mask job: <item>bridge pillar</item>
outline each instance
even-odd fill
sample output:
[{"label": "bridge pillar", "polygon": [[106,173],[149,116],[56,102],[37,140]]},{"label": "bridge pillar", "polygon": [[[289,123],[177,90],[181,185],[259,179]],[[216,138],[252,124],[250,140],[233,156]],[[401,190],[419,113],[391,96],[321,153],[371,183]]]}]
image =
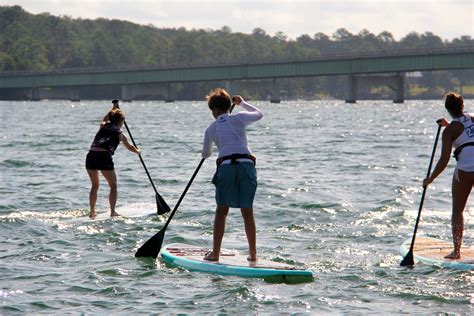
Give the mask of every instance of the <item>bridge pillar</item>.
[{"label": "bridge pillar", "polygon": [[270,102],[273,103],[280,103],[281,101],[281,95],[280,84],[276,77],[275,79],[274,77],[272,84],[271,92],[270,97]]},{"label": "bridge pillar", "polygon": [[397,73],[395,77],[395,83],[396,81],[395,90],[396,90],[395,93],[396,93],[395,97],[393,101],[395,103],[404,103],[404,74],[400,73]]},{"label": "bridge pillar", "polygon": [[165,101],[166,103],[170,103],[174,102],[174,85],[173,87],[172,83],[168,83],[167,86],[167,91]]},{"label": "bridge pillar", "polygon": [[231,96],[233,95],[240,94],[240,82],[238,81],[233,81],[229,80],[225,82],[225,89]]},{"label": "bridge pillar", "polygon": [[32,88],[31,87],[29,95],[31,101],[40,101],[41,99],[40,93],[40,89],[36,87]]},{"label": "bridge pillar", "polygon": [[135,88],[131,85],[122,85],[121,88],[121,99],[125,102],[130,102],[135,98],[136,94]]},{"label": "bridge pillar", "polygon": [[345,103],[356,103],[357,97],[357,91],[358,81],[356,76],[351,74],[347,76],[346,85],[346,98]]},{"label": "bridge pillar", "polygon": [[404,103],[404,73],[398,73],[395,75],[349,75],[347,78],[346,89],[346,103],[356,103],[358,96],[360,97],[359,91],[364,89],[369,90],[370,87],[374,85],[384,85],[391,89],[394,93],[393,98],[394,103]]},{"label": "bridge pillar", "polygon": [[76,102],[80,101],[80,89],[77,87],[70,87],[69,90],[69,97],[70,101],[75,102]]},{"label": "bridge pillar", "polygon": [[233,87],[232,81],[228,80],[225,83],[225,89],[228,93],[232,95]]}]

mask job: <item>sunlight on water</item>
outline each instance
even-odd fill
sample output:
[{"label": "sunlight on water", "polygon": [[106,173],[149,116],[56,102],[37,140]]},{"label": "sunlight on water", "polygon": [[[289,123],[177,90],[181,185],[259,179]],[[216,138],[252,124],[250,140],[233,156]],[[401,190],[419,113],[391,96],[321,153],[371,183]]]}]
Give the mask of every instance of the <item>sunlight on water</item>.
[{"label": "sunlight on water", "polygon": [[[108,108],[108,102],[0,102],[0,109],[6,118],[1,122],[0,195],[0,237],[2,241],[0,256],[2,281],[0,314],[53,314],[59,311],[72,314],[334,314],[474,314],[473,272],[449,270],[419,263],[411,270],[400,266],[399,244],[412,236],[422,192],[421,182],[426,173],[436,130],[435,119],[444,114],[442,102],[427,100],[394,104],[384,101],[360,101],[353,105],[338,101],[305,101],[276,103],[256,102],[266,116],[248,129],[250,146],[257,157],[258,187],[254,207],[257,229],[258,255],[262,258],[311,269],[315,276],[314,282],[293,285],[199,273],[171,266],[158,259],[133,257],[138,248],[162,229],[170,214],[157,216],[155,193],[138,158],[120,146],[114,156],[119,185],[117,210],[122,216],[110,219],[107,183],[101,178],[97,204],[98,216],[94,221],[88,218],[89,179],[84,169],[84,159],[100,120]],[[204,130],[213,119],[205,102],[142,102],[123,103],[128,124],[158,191],[172,208],[176,204],[199,161]],[[179,242],[211,247],[215,206],[212,176],[215,169],[214,155],[202,167],[166,231],[164,243]],[[429,236],[451,241],[451,199],[450,184],[453,166],[452,160],[447,170],[428,188],[417,236]],[[240,210],[230,209],[222,247],[242,254],[248,251]],[[473,245],[474,211],[469,204],[464,213],[466,223],[464,245]],[[466,108],[474,108],[472,101],[466,100]],[[35,116],[26,115],[40,106]]]}]

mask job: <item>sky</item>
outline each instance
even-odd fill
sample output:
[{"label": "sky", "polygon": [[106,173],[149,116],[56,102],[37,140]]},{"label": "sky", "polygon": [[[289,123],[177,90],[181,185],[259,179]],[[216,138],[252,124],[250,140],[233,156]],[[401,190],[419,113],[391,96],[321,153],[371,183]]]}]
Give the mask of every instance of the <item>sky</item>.
[{"label": "sky", "polygon": [[445,40],[449,40],[465,35],[474,37],[474,0],[316,0],[186,0],[27,0],[0,0],[0,5],[19,5],[29,12],[35,14],[47,12],[56,16],[60,15],[85,19],[103,18],[124,20],[143,25],[153,25],[158,28],[210,29],[214,31],[228,25],[233,32],[251,33],[255,28],[261,28],[271,35],[282,31],[292,40],[304,34],[312,36],[317,33],[323,33],[330,36],[340,28],[344,28],[355,35],[365,29],[376,35],[384,31],[389,31],[398,41],[411,32],[425,33],[431,32]]}]

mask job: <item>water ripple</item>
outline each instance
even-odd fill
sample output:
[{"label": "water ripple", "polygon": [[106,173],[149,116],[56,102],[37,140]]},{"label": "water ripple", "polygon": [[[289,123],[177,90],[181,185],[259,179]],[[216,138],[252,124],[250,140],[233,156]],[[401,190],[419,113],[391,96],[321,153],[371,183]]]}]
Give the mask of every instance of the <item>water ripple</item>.
[{"label": "water ripple", "polygon": [[[8,114],[8,128],[3,128],[0,193],[0,246],[1,314],[305,314],[430,314],[449,313],[466,315],[474,313],[473,274],[468,271],[450,271],[420,264],[413,269],[400,268],[398,249],[401,242],[412,235],[422,191],[421,181],[426,173],[436,129],[434,122],[442,113],[439,101],[410,101],[397,105],[383,101],[360,101],[356,105],[337,101],[285,102],[278,104],[257,103],[266,117],[249,129],[250,146],[258,157],[257,167],[259,182],[255,204],[259,256],[275,261],[310,268],[316,276],[314,282],[296,285],[199,273],[170,266],[159,260],[134,257],[135,251],[162,228],[170,215],[157,216],[154,191],[138,158],[120,146],[114,157],[119,183],[118,211],[123,217],[109,219],[107,182],[101,180],[97,204],[101,218],[88,220],[89,179],[84,169],[84,158],[99,121],[108,108],[108,102],[41,102],[42,109],[35,118],[25,114],[35,105],[29,102],[0,102],[0,111]],[[148,102],[123,103],[129,124],[157,189],[171,207],[178,201],[199,161],[203,132],[212,119],[205,102],[177,102],[172,104]],[[210,181],[215,170],[214,155],[202,167],[166,231],[165,243],[179,242],[211,247],[215,204],[213,186]],[[453,168],[451,164],[428,190],[418,234],[450,240],[450,178]],[[228,216],[223,248],[247,253],[247,245],[240,211],[231,209]],[[469,207],[465,212],[466,226],[465,243],[473,244],[473,208]],[[78,123],[81,132],[71,132],[70,127]],[[335,114],[352,120],[335,120]],[[472,101],[466,99],[466,108],[472,107]]]}]

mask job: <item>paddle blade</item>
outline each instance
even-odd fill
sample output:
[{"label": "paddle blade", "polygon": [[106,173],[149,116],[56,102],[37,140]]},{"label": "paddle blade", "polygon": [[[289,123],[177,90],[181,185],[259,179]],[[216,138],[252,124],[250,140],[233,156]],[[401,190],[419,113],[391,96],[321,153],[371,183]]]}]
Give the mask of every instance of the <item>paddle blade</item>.
[{"label": "paddle blade", "polygon": [[158,215],[161,215],[166,213],[170,211],[171,210],[170,208],[164,200],[159,194],[156,194],[157,211]]},{"label": "paddle blade", "polygon": [[162,229],[139,248],[135,254],[135,257],[152,257],[156,259],[160,251],[164,239],[165,231],[166,230]]},{"label": "paddle blade", "polygon": [[413,252],[411,251],[409,251],[404,258],[400,264],[400,266],[414,266],[414,259]]}]

